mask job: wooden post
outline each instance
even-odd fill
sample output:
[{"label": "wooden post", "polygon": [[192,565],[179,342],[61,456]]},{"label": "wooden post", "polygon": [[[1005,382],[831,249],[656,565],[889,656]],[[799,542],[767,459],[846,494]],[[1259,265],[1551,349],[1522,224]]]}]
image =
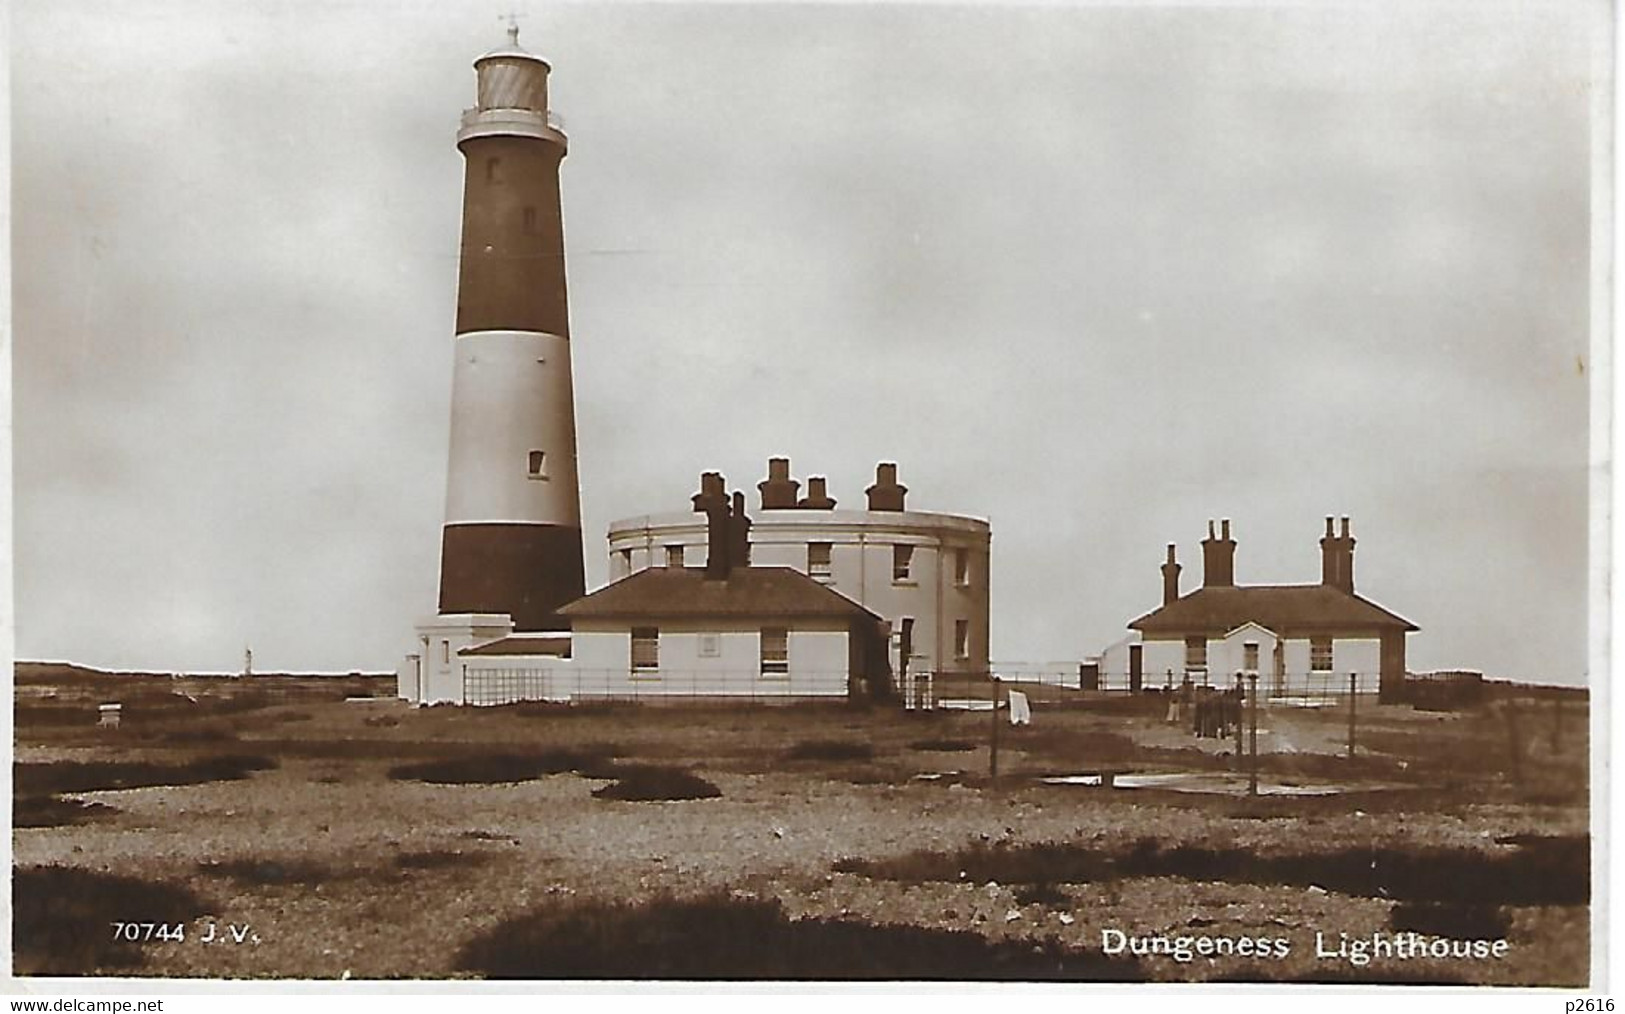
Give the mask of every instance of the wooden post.
[{"label": "wooden post", "polygon": [[1504,698],[1503,702],[1508,730],[1509,746],[1510,772],[1515,784],[1522,784],[1521,770],[1522,748],[1518,717],[1518,701],[1514,698]]},{"label": "wooden post", "polygon": [[[1249,796],[1258,795],[1258,693],[1257,689],[1258,673],[1249,671],[1248,676],[1251,698],[1250,761]],[[1240,720],[1238,715],[1238,726]]]},{"label": "wooden post", "polygon": [[999,708],[999,681],[996,674],[990,672],[990,677],[992,706],[991,710],[990,757],[989,762],[990,780],[996,780],[998,776]]},{"label": "wooden post", "polygon": [[[1234,680],[1235,689],[1242,692],[1242,699],[1239,703],[1234,714],[1235,726],[1234,732],[1236,759],[1238,766],[1244,755],[1244,727],[1245,687],[1243,675],[1239,670],[1235,675]],[[1227,701],[1221,698],[1221,717],[1228,713]]]},{"label": "wooden post", "polygon": [[1349,706],[1347,755],[1350,760],[1354,759],[1356,746],[1356,712],[1357,690],[1357,674],[1352,672],[1349,675]]}]

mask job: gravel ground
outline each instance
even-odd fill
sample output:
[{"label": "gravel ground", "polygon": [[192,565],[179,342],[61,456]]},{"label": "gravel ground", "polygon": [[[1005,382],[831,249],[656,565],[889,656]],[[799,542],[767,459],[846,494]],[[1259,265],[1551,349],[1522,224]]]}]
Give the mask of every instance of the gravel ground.
[{"label": "gravel ground", "polygon": [[[1017,901],[1022,884],[887,881],[831,871],[841,858],[883,859],[922,850],[949,851],[980,843],[1075,843],[1104,850],[1127,847],[1139,839],[1276,853],[1361,846],[1507,848],[1493,839],[1514,834],[1585,834],[1588,814],[1581,807],[1536,805],[1487,794],[1421,810],[1370,812],[1321,800],[1263,818],[1236,819],[1236,801],[1174,794],[1040,786],[1015,776],[995,786],[907,780],[853,785],[837,766],[788,769],[772,759],[785,744],[782,729],[761,729],[746,711],[708,729],[703,715],[593,716],[590,721],[318,704],[315,720],[284,726],[262,721],[224,752],[273,752],[282,765],[242,781],[76,793],[119,811],[81,826],[13,831],[15,866],[59,864],[193,886],[214,905],[183,942],[147,943],[145,974],[185,977],[454,978],[457,945],[522,913],[566,899],[626,901],[719,890],[780,900],[788,916],[970,930],[994,940],[1059,941],[1071,949],[1101,950],[1104,930],[1134,936],[1283,937],[1291,953],[1277,958],[1151,956],[1141,966],[1156,979],[1436,979],[1490,983],[1581,984],[1588,978],[1588,911],[1577,907],[1513,908],[1508,955],[1500,960],[1384,961],[1361,967],[1316,955],[1316,936],[1387,934],[1391,901],[1295,887],[1151,877],[1053,886],[1059,895],[1042,904]],[[634,759],[685,759],[723,790],[720,799],[662,803],[610,802],[590,797],[602,781],[565,773],[514,784],[446,786],[391,780],[386,771],[425,743],[448,750],[536,743],[543,729],[549,746],[618,741]],[[236,860],[283,863],[306,874],[302,883],[244,883],[207,867]],[[891,770],[976,769],[986,754],[883,752]],[[87,745],[18,745],[18,762],[116,756],[123,751]],[[379,755],[348,759],[284,749],[295,729],[305,743],[372,741]],[[822,733],[865,735],[890,716],[822,718]],[[401,869],[397,856],[433,851],[454,854],[443,867]],[[1054,757],[1010,751],[1010,771],[1053,766]],[[708,752],[706,738],[731,731],[751,740]],[[362,726],[362,713],[398,715],[400,727]],[[1152,722],[1146,737],[1185,746]],[[897,735],[904,741],[939,731],[911,726]],[[251,927],[243,943],[233,942],[227,926]],[[217,941],[200,942],[212,921]]]}]

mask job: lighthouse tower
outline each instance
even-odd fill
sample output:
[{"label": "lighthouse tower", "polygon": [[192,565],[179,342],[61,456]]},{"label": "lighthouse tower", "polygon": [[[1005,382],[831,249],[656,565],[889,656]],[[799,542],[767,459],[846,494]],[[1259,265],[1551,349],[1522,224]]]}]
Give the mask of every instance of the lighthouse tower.
[{"label": "lighthouse tower", "polygon": [[555,609],[585,594],[559,172],[568,141],[548,112],[549,63],[519,47],[517,26],[509,29],[509,44],[476,59],[478,105],[463,115],[456,143],[465,160],[465,174],[445,522],[442,539],[439,611],[442,616],[507,614],[517,632],[567,629]]}]

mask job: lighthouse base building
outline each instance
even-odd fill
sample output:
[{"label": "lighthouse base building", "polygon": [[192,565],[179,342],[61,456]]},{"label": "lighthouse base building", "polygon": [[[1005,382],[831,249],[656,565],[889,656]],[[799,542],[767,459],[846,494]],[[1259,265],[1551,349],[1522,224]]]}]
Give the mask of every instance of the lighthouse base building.
[{"label": "lighthouse base building", "polygon": [[894,701],[905,707],[930,707],[934,687],[947,676],[987,674],[989,525],[980,518],[903,509],[906,489],[898,484],[895,465],[881,464],[865,510],[839,510],[821,478],[809,481],[809,496],[786,495],[788,460],[772,459],[760,511],[747,516],[741,492],[727,499],[721,475],[706,473],[689,511],[635,516],[610,525],[610,584],[558,609],[571,628],[567,634],[516,631],[507,615],[445,615],[419,627],[419,651],[401,671],[400,696],[417,702],[495,705],[526,701],[726,699],[766,703],[854,697]]}]

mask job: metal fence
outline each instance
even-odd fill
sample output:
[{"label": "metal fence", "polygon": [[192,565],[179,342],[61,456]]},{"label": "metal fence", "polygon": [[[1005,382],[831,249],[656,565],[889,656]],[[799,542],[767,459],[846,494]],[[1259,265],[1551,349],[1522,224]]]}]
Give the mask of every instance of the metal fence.
[{"label": "metal fence", "polygon": [[551,668],[469,667],[463,674],[463,701],[470,705],[493,706],[527,702],[577,703],[622,701],[652,703],[707,700],[755,701],[765,703],[812,699],[839,700],[849,697],[849,677],[845,671],[815,671],[765,672],[751,669],[699,670],[662,667],[647,670],[562,667]]},{"label": "metal fence", "polygon": [[[908,673],[897,681],[898,696],[906,709],[961,708],[979,710],[989,705],[992,678],[996,676],[1002,686],[1027,691],[1035,706],[1062,706],[1130,695],[1175,695],[1186,685],[1186,676],[1142,680],[1138,691],[1133,691],[1129,673],[1102,673],[1092,679],[1077,668],[1067,670],[1054,667],[994,663],[987,672],[964,671]],[[1375,697],[1379,692],[1380,676],[1377,672],[1334,672],[1317,671],[1259,675],[1257,687],[1264,706],[1335,707],[1345,704],[1350,694]],[[1193,673],[1187,675],[1192,690],[1227,690],[1234,686],[1240,673],[1221,678],[1215,674]]]},{"label": "metal fence", "polygon": [[[1379,693],[1380,673],[1373,671],[1323,670],[1300,671],[1294,670],[1277,673],[1262,670],[1258,674],[1258,687],[1263,698],[1289,703],[1313,704],[1319,702],[1333,702],[1350,694],[1353,678],[1353,692],[1364,695]],[[1195,670],[1182,673],[1142,674],[1139,688],[1145,692],[1176,692],[1187,682],[1198,688],[1229,689],[1247,674]],[[1134,676],[1127,672],[1100,672],[1095,688],[1107,692],[1128,692],[1133,688]]]},{"label": "metal fence", "polygon": [[[499,705],[530,701],[648,701],[716,699],[775,701],[812,698],[841,699],[855,694],[889,701],[906,710],[988,709],[995,677],[1002,688],[1022,690],[1035,708],[1087,706],[1094,701],[1132,696],[1173,698],[1189,686],[1193,692],[1231,689],[1244,674],[1217,675],[1197,672],[1142,679],[1138,692],[1132,691],[1129,673],[1086,673],[1078,666],[995,663],[987,670],[911,671],[891,676],[889,686],[854,684],[845,670],[773,672],[748,669],[621,668],[470,666],[462,673],[463,702],[474,705]],[[1376,698],[1381,680],[1378,672],[1302,671],[1258,674],[1256,687],[1262,707],[1346,708],[1350,696]],[[1482,696],[1483,685],[1454,678],[1448,681],[1415,674],[1406,679],[1404,703],[1429,701],[1428,690],[1467,702]]]}]

